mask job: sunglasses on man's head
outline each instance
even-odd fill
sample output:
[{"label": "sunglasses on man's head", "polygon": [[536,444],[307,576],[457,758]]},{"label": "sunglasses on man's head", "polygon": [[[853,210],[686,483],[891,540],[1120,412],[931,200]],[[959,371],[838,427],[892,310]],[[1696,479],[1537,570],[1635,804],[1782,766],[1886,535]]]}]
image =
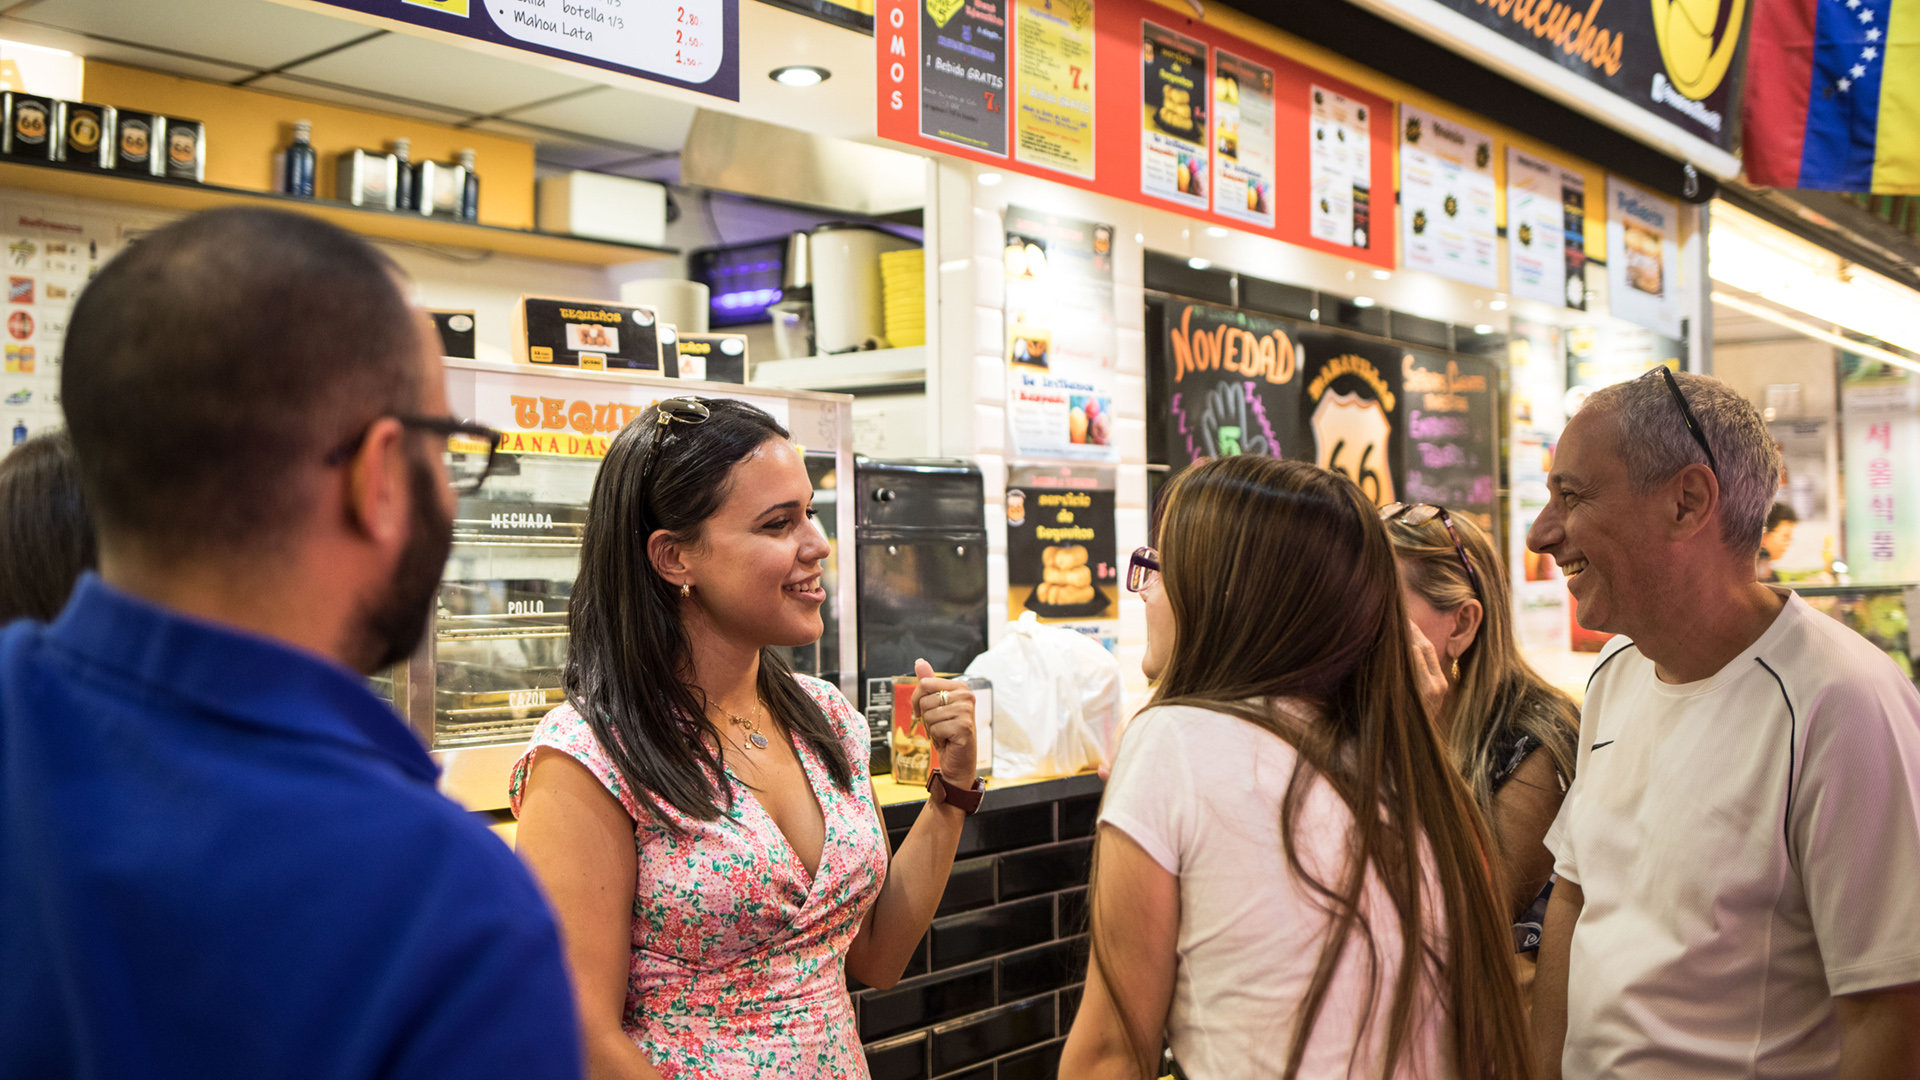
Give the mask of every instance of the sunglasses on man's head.
[{"label": "sunglasses on man's head", "polygon": [[1436,517],[1440,519],[1451,539],[1457,555],[1466,572],[1475,597],[1485,604],[1485,595],[1478,571],[1469,557],[1448,511],[1443,507],[1431,504],[1412,504],[1396,502],[1379,509],[1381,521],[1388,523],[1399,522],[1412,527],[1424,526]]},{"label": "sunglasses on man's head", "polygon": [[1655,369],[1662,376],[1676,403],[1689,433],[1703,451],[1710,469],[1718,479],[1717,459],[1683,394],[1677,379],[1669,368],[1663,364]]}]

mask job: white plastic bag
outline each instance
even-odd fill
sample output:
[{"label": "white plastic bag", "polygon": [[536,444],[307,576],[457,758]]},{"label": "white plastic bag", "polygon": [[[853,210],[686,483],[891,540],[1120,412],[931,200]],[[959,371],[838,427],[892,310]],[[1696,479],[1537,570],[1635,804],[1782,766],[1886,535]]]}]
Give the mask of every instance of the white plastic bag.
[{"label": "white plastic bag", "polygon": [[989,678],[993,683],[994,776],[1006,779],[1064,775],[1109,766],[1108,757],[1120,719],[1122,688],[1118,660],[1093,638],[1065,628],[1041,625],[1029,611],[1010,627],[1002,641],[970,663],[965,674]]}]

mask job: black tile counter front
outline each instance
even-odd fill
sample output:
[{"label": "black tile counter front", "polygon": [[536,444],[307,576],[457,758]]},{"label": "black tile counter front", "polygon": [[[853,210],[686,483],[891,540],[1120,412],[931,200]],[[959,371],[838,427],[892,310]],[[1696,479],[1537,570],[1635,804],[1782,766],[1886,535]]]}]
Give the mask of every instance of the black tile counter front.
[{"label": "black tile counter front", "polygon": [[[952,874],[930,930],[898,986],[882,991],[849,982],[872,1080],[1054,1080],[1061,1048],[1078,1003],[1087,963],[1086,900],[1094,824],[1103,783],[1094,775],[1084,775],[990,789],[981,811],[965,824]],[[895,802],[882,782],[883,813],[890,840],[896,849],[922,807],[922,800]]]}]

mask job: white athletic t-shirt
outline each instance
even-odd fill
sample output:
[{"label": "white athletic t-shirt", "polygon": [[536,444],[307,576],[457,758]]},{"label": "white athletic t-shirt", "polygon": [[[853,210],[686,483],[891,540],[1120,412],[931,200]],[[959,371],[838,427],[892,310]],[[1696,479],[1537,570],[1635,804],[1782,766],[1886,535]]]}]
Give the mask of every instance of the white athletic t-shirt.
[{"label": "white athletic t-shirt", "polygon": [[1563,1072],[1566,1078],[1827,1078],[1838,1073],[1839,1029],[1830,997],[1920,981],[1920,694],[1891,660],[1863,638],[1781,588],[1787,605],[1760,639],[1715,675],[1690,684],[1663,684],[1646,656],[1624,639],[1610,643],[1591,682],[1583,709],[1577,777],[1547,838],[1560,877],[1580,883],[1585,901],[1572,940]]},{"label": "white athletic t-shirt", "polygon": [[[1167,1028],[1175,1056],[1191,1080],[1248,1080],[1281,1076],[1291,1043],[1295,1011],[1315,970],[1329,920],[1288,866],[1279,831],[1281,806],[1298,756],[1291,744],[1239,717],[1191,707],[1161,707],[1140,712],[1123,737],[1098,820],[1124,832],[1179,881],[1176,981]],[[1346,1079],[1366,991],[1364,946],[1355,934],[1328,992],[1299,1075],[1305,1080]],[[1338,882],[1353,819],[1332,789],[1316,777],[1296,822],[1297,851],[1303,863],[1323,881]],[[1373,919],[1382,958],[1375,1018],[1352,1077],[1375,1076],[1401,944],[1388,899],[1372,880],[1363,902]],[[1442,1015],[1423,982],[1423,998],[1396,1076],[1428,1079],[1452,1076],[1451,1063],[1442,1057]]]}]

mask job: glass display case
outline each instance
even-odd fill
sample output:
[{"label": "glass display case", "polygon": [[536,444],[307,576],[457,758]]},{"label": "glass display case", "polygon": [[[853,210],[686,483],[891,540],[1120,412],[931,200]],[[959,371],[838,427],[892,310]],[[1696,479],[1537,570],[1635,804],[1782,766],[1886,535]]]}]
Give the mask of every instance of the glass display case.
[{"label": "glass display case", "polygon": [[796,669],[834,682],[852,697],[856,681],[841,659],[852,655],[855,630],[851,575],[839,574],[839,538],[852,533],[850,510],[837,496],[838,477],[852,475],[850,397],[592,372],[552,372],[480,361],[448,360],[449,401],[454,412],[501,429],[505,438],[482,490],[458,501],[452,549],[440,587],[431,631],[410,663],[392,673],[393,698],[442,768],[442,790],[473,810],[505,807],[509,772],[543,715],[564,700],[569,596],[577,570],[587,506],[601,457],[613,434],[660,396],[736,397],[765,409],[794,433],[814,481],[819,522],[832,549],[823,572],[825,633],[819,642],[785,651]]},{"label": "glass display case", "polygon": [[1920,603],[1920,584],[1851,584],[1847,585],[1793,585],[1794,590],[1811,606],[1835,618],[1879,647],[1913,680],[1920,665],[1915,647],[1920,644],[1911,632],[1910,615]]}]

